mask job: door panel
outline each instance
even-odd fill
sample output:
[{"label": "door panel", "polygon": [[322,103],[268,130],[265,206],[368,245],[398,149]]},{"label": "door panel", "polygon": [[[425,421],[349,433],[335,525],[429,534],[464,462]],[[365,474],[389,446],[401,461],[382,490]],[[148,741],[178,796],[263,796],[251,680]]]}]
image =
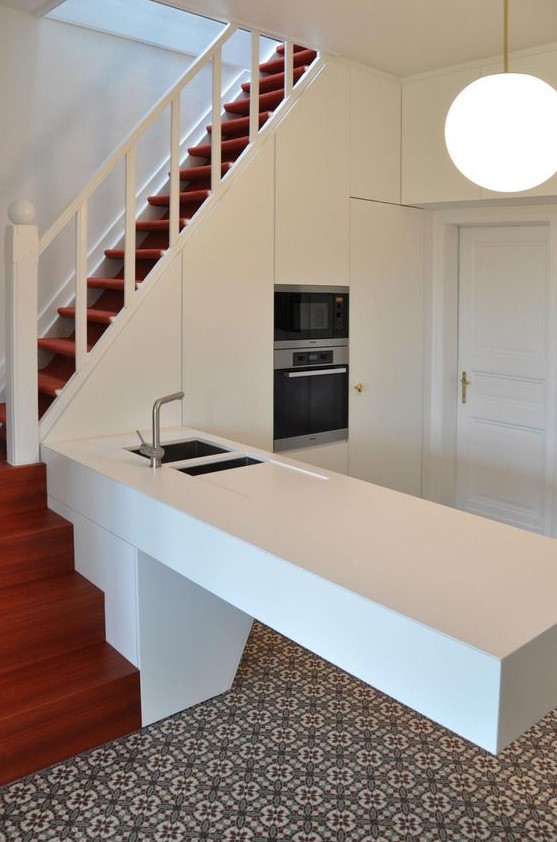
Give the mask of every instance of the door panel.
[{"label": "door panel", "polygon": [[466,372],[469,383],[464,404],[462,388],[458,389],[457,507],[539,532],[549,532],[547,414],[549,263],[548,227],[541,226],[464,228],[460,233],[459,293],[459,372]]}]

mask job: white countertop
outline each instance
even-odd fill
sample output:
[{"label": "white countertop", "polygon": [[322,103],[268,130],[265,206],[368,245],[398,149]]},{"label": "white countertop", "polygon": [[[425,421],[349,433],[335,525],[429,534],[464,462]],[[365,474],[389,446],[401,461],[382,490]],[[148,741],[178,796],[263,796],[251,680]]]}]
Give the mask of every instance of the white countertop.
[{"label": "white countertop", "polygon": [[143,494],[205,522],[383,606],[497,658],[503,658],[555,625],[557,617],[557,545],[554,540],[334,473],[187,428],[175,427],[162,430],[162,443],[193,437],[218,443],[265,460],[262,464],[197,476],[180,473],[168,464],[152,470],[147,460],[126,450],[139,444],[135,433],[45,445],[49,449]]}]

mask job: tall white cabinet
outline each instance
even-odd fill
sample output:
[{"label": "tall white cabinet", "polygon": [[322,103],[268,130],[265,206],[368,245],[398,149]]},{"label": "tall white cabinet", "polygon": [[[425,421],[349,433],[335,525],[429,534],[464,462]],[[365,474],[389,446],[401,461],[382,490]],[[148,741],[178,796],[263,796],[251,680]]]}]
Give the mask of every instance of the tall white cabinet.
[{"label": "tall white cabinet", "polygon": [[349,424],[349,475],[415,495],[421,495],[422,455],[423,325],[424,319],[424,210],[375,202],[351,200],[351,271],[350,275],[351,321]]}]

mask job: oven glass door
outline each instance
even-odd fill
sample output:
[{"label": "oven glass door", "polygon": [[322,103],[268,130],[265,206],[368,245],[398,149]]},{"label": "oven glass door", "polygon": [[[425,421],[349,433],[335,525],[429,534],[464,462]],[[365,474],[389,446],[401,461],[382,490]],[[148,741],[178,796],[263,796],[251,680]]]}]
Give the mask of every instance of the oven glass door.
[{"label": "oven glass door", "polygon": [[346,438],[348,423],[348,367],[343,365],[316,369],[280,369],[275,371],[274,388],[274,441],[276,450],[318,443],[320,441],[332,441],[338,438]]}]

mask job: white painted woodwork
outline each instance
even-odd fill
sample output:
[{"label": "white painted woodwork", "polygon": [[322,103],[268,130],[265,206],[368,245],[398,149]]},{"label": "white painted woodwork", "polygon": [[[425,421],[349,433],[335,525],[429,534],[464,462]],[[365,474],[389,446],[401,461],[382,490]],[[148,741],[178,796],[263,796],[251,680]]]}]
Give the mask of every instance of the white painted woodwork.
[{"label": "white painted woodwork", "polygon": [[447,112],[456,95],[468,84],[481,75],[480,68],[446,73],[421,79],[403,82],[402,89],[402,203],[407,204],[424,204],[468,200],[481,198],[481,189],[463,176],[453,164],[446,149],[444,138],[444,126]]},{"label": "white painted woodwork", "polygon": [[[74,327],[75,333],[75,368],[78,372],[85,363],[87,355],[87,316],[86,312],[88,304],[87,273],[88,208],[89,204],[85,203],[77,210],[75,223],[76,233],[76,244],[75,253],[76,257],[75,278],[75,297],[74,301],[75,311]],[[37,330],[35,335],[39,335]]]},{"label": "white painted woodwork", "polygon": [[369,199],[399,204],[401,195],[401,82],[392,78],[382,76],[364,68],[350,67],[350,197],[355,198]]},{"label": "white painted woodwork", "polygon": [[320,445],[318,445],[286,451],[281,451],[281,455],[315,467],[325,468],[325,469],[346,475],[348,474],[348,460],[349,448],[347,440]]},{"label": "white painted woodwork", "polygon": [[36,327],[39,243],[37,226],[33,224],[34,207],[28,202],[17,202],[10,206],[10,216],[13,223],[6,228],[6,253],[5,276],[6,344],[7,462],[13,465],[39,462],[38,396],[37,375],[37,331]]},{"label": "white painted woodwork", "polygon": [[183,403],[184,417],[190,424],[258,446],[272,448],[273,260],[273,241],[274,151],[272,139],[261,146],[255,159],[223,195],[204,226],[199,229],[183,251],[183,388],[186,394]]},{"label": "white painted woodwork", "polygon": [[[421,494],[422,448],[424,294],[424,212],[418,209],[358,200],[351,200],[350,332],[349,435],[349,472],[352,476],[416,495]],[[354,388],[359,382],[363,386],[360,392]]]},{"label": "white painted woodwork", "polygon": [[539,532],[550,532],[551,503],[549,490],[552,486],[551,453],[553,442],[547,431],[556,412],[550,408],[556,395],[549,387],[549,350],[551,346],[549,226],[463,228],[460,233],[459,372],[466,371],[470,384],[466,390],[466,403],[462,402],[461,388],[458,394],[457,484],[456,503],[459,508]]},{"label": "white painted woodwork", "polygon": [[[134,432],[116,436],[60,443],[44,448],[51,496],[183,577],[420,712],[495,754],[557,704],[557,676],[553,667],[557,635],[555,543],[552,539],[321,469],[309,472],[303,465],[268,452],[249,449],[263,464],[193,478],[168,465],[154,471],[143,458],[127,451],[137,440]],[[163,430],[165,440],[208,436],[198,431],[181,427]],[[242,449],[238,443],[222,440],[223,446]],[[188,634],[196,636],[196,622],[192,622]],[[302,524],[302,528],[285,528],[285,524]]]},{"label": "white painted woodwork", "polygon": [[48,507],[73,524],[75,569],[104,592],[105,631],[107,642],[135,666],[140,667],[137,594],[137,551],[135,547],[109,531],[94,523],[75,510],[72,500],[68,499],[66,503],[49,496]]},{"label": "white painted woodwork", "polygon": [[[36,206],[38,231],[44,232],[124,137],[185,70],[190,59],[182,55],[51,20],[46,20],[0,5],[0,50],[6,82],[2,91],[2,106],[9,119],[4,120],[0,140],[0,213],[2,232],[0,239],[0,265],[4,267],[5,227],[8,204],[24,196]],[[57,306],[70,304],[74,293],[73,265],[75,260],[73,225],[69,237],[57,239],[43,256],[39,287],[38,310],[42,336],[49,328]],[[119,173],[119,189],[103,195],[103,202],[89,208],[90,247],[110,227],[111,244],[122,234],[123,174]],[[162,159],[159,143],[166,127],[161,126],[154,141],[151,133],[149,148],[143,150],[141,182],[155,172]],[[199,85],[187,100],[187,114],[183,129],[189,134],[192,128],[191,114],[199,115],[206,104],[206,87]],[[0,328],[0,401],[4,401],[5,369],[5,332]],[[3,271],[0,275],[0,325],[4,324],[5,276]],[[114,72],[115,67],[133,67],[135,86],[131,97],[128,74]],[[90,269],[103,257],[101,248],[92,250]],[[150,193],[155,193],[162,177],[159,172],[157,185],[150,184]],[[71,73],[70,85],[68,68],[80,68],[78,73]],[[231,70],[228,66],[225,78],[230,85]],[[162,171],[163,182],[168,172],[168,162]]]},{"label": "white painted woodwork", "polygon": [[138,607],[140,650],[140,671],[142,726],[147,725],[220,694],[230,689],[252,625],[252,618],[228,603],[190,581],[140,550],[138,554]]},{"label": "white painted woodwork", "polygon": [[346,284],[348,273],[349,118],[349,71],[341,63],[328,63],[305,92],[299,108],[294,107],[276,131],[275,262],[275,283],[312,284]]},{"label": "white painted woodwork", "polygon": [[[85,382],[78,387],[69,382],[65,389],[70,399],[60,416],[53,413],[48,427],[42,426],[44,441],[95,434],[102,435],[119,429],[149,427],[153,402],[159,397],[179,390],[182,384],[181,260],[179,254],[161,275],[158,282],[145,287],[138,294],[141,303],[121,331],[115,331],[100,340],[110,342],[109,351],[100,358]],[[181,420],[181,404],[176,402],[163,407],[165,423]]]}]

